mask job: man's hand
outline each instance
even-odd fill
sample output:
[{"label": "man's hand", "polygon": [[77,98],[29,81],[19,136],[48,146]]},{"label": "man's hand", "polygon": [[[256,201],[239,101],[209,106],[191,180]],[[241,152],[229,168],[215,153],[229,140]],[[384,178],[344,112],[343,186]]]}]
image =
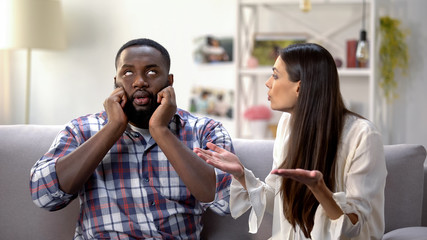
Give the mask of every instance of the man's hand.
[{"label": "man's hand", "polygon": [[157,102],[161,104],[159,106],[155,111],[150,119],[149,126],[150,133],[154,136],[153,130],[163,127],[167,128],[170,121],[176,112],[177,108],[174,90],[172,86],[168,86],[160,91],[157,95]]},{"label": "man's hand", "polygon": [[121,87],[117,87],[111,94],[104,102],[104,107],[106,111],[108,118],[108,123],[122,130],[122,132],[125,130],[128,122],[128,119],[126,115],[123,110],[124,107],[127,101],[126,95],[124,89]]},{"label": "man's hand", "polygon": [[117,140],[121,137],[127,126],[128,120],[123,110],[127,100],[125,93],[122,87],[117,87],[112,93],[104,102],[104,107],[108,116],[108,123],[101,130],[91,137],[71,153],[59,159],[56,164],[56,169],[61,189],[65,192],[72,194],[76,194],[83,186],[95,170],[104,157]]}]

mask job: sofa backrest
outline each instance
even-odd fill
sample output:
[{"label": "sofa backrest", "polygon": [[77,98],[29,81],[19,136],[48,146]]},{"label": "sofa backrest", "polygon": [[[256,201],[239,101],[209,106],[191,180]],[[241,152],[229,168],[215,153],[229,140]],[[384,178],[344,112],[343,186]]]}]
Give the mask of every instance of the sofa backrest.
[{"label": "sofa backrest", "polygon": [[[79,203],[75,200],[68,207],[52,213],[39,208],[32,203],[29,191],[29,175],[31,167],[48,149],[61,126],[23,125],[0,125],[0,229],[1,239],[41,239],[45,240],[72,239],[79,210]],[[385,151],[388,173],[385,194],[385,208],[386,231],[407,226],[419,226],[421,222],[423,189],[427,188],[427,184],[423,187],[424,176],[423,168],[426,152],[424,146],[404,144],[385,146]],[[205,226],[202,236],[206,239],[267,239],[271,234],[271,216],[265,216],[261,228],[257,234],[253,235],[248,233],[248,212],[241,217],[235,220],[228,216],[222,217],[208,211],[203,218]],[[234,139],[234,146],[237,154],[245,165],[255,173],[262,181],[271,169],[273,140],[254,140]],[[423,209],[423,223],[427,225],[427,208]],[[427,206],[427,200],[424,198],[424,205]]]},{"label": "sofa backrest", "polygon": [[[204,228],[202,232],[202,239],[208,239],[219,240],[230,239],[265,240],[271,238],[272,226],[272,215],[267,213],[263,218],[260,228],[256,234],[249,234],[248,220],[250,211],[248,211],[240,217],[234,220],[231,216],[218,216],[208,210],[205,217],[203,218]],[[251,169],[253,172],[259,179],[264,180],[271,170],[273,161],[272,153],[274,141],[272,140],[259,140],[235,139],[233,141],[235,152],[246,168]]]},{"label": "sofa backrest", "polygon": [[73,201],[70,205],[65,208],[55,212],[50,212],[39,208],[32,202],[29,187],[30,169],[39,158],[47,151],[56,135],[62,126],[11,125],[10,126],[0,126],[0,189],[1,193],[0,198],[0,231],[1,239],[26,239],[47,240],[72,239],[74,235],[75,226],[79,213],[78,201]]},{"label": "sofa backrest", "polygon": [[[386,179],[385,196],[385,217],[386,221],[385,232],[400,228],[414,226],[421,226],[422,219],[423,197],[423,189],[426,191],[427,186],[424,186],[424,164],[426,157],[426,150],[422,145],[408,144],[399,144],[397,145],[385,145],[384,150],[388,174]],[[427,213],[423,214],[427,217]]]}]

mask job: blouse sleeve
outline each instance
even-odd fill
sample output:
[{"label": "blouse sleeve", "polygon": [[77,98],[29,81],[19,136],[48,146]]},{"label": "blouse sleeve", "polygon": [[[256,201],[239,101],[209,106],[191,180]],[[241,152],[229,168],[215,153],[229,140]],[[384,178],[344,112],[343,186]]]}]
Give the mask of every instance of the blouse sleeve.
[{"label": "blouse sleeve", "polygon": [[[380,134],[375,131],[367,130],[350,137],[354,140],[350,142],[348,155],[345,163],[342,186],[336,186],[340,189],[332,195],[335,201],[345,214],[335,220],[330,220],[321,206],[318,207],[315,217],[315,223],[312,236],[330,236],[330,239],[344,239],[348,238],[361,239],[381,239],[384,229],[384,195],[385,181],[387,173],[385,163],[383,147]],[[347,216],[348,213],[355,213],[358,217],[358,222],[354,225]]]},{"label": "blouse sleeve", "polygon": [[[245,168],[245,175],[246,189],[236,180],[233,178],[230,188],[230,204],[231,214],[233,218],[238,218],[250,208],[252,208],[249,217],[249,233],[256,233],[262,221],[265,212],[273,213],[275,195],[276,191],[276,181],[278,180],[278,176],[270,173],[266,178],[264,182],[257,178],[255,176],[252,171]],[[273,158],[272,169],[276,169],[284,159],[284,155],[288,132],[288,123],[290,115],[288,113],[284,113],[281,118],[278,125],[273,151]]]},{"label": "blouse sleeve", "polygon": [[244,214],[248,209],[252,207],[249,217],[249,233],[256,233],[261,223],[266,210],[271,213],[273,212],[276,176],[269,174],[264,182],[255,177],[251,170],[245,169],[245,173],[246,189],[236,180],[233,178],[230,188],[230,204],[231,214],[233,218],[237,218]]}]

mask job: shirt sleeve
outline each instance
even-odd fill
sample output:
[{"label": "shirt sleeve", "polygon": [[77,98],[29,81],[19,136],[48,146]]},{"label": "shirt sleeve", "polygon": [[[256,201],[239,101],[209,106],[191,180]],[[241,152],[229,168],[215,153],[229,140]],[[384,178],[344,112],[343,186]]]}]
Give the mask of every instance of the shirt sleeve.
[{"label": "shirt sleeve", "polygon": [[[333,195],[335,201],[345,214],[335,220],[331,220],[327,217],[323,208],[319,205],[315,217],[315,224],[313,230],[313,236],[329,236],[333,239],[345,239],[349,238],[356,239],[381,239],[384,231],[384,195],[385,181],[387,173],[385,163],[383,147],[380,134],[374,131],[367,133],[363,133],[361,137],[355,136],[358,139],[350,149],[352,149],[347,157],[344,175],[344,188],[340,191],[335,192]],[[358,222],[354,225],[347,216],[350,212],[358,215]]]},{"label": "shirt sleeve", "polygon": [[35,163],[30,172],[30,189],[33,202],[38,206],[52,211],[58,210],[68,205],[76,196],[76,195],[67,194],[60,189],[58,178],[56,172],[56,161],[60,158],[72,152],[79,144],[77,132],[71,124],[63,130],[59,132],[47,153],[46,153]]},{"label": "shirt sleeve", "polygon": [[[216,180],[216,191],[214,201],[207,203],[201,203],[202,207],[205,209],[209,208],[214,212],[220,215],[226,215],[230,214],[230,210],[229,203],[230,192],[231,174],[222,171],[222,170],[215,168]],[[231,138],[221,123],[211,120],[206,126],[203,132],[204,133],[201,147],[207,150],[206,146],[207,142],[211,142],[228,151],[234,153],[234,149],[233,147]]]}]

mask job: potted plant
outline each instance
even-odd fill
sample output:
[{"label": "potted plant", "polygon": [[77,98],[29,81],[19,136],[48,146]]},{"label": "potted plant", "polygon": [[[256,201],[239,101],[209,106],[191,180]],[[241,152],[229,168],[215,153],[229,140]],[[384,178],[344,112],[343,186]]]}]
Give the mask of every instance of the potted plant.
[{"label": "potted plant", "polygon": [[380,17],[380,36],[379,59],[381,79],[379,85],[383,91],[385,99],[390,102],[399,96],[396,92],[397,82],[395,78],[395,72],[396,68],[400,68],[405,75],[408,67],[408,48],[406,42],[407,31],[405,32],[399,28],[401,22],[397,19],[392,18],[388,16]]}]

